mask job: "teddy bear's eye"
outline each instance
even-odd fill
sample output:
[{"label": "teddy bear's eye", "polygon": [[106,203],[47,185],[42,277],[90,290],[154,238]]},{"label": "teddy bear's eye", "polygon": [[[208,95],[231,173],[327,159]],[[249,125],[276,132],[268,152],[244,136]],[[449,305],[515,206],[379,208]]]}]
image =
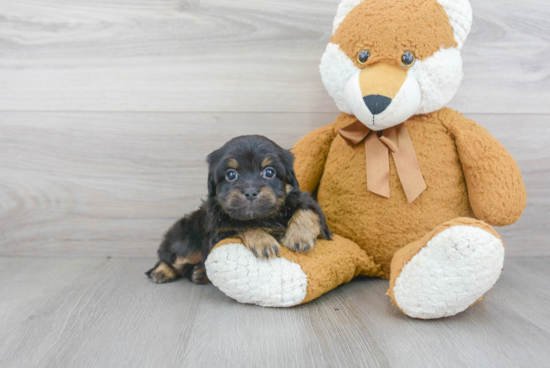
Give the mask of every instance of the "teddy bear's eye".
[{"label": "teddy bear's eye", "polygon": [[413,65],[415,61],[415,57],[413,53],[411,52],[405,52],[402,57],[401,59],[404,66],[409,67]]},{"label": "teddy bear's eye", "polygon": [[357,60],[359,64],[364,65],[367,61],[370,55],[369,51],[365,50],[363,50],[359,52],[357,56]]}]

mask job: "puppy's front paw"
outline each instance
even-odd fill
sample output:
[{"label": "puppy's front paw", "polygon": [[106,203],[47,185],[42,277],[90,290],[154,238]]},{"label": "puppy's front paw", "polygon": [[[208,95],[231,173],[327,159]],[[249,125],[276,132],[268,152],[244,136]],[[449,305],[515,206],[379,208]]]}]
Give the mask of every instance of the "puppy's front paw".
[{"label": "puppy's front paw", "polygon": [[305,237],[301,237],[300,234],[290,234],[285,236],[280,242],[288,249],[295,252],[302,253],[306,253],[310,251],[314,247],[316,239],[309,239]]},{"label": "puppy's front paw", "polygon": [[280,245],[275,241],[274,243],[270,244],[256,244],[249,248],[256,257],[262,259],[266,259],[266,260],[271,258],[278,257],[280,250]]},{"label": "puppy's front paw", "polygon": [[175,280],[178,276],[177,272],[170,267],[166,263],[160,262],[157,266],[146,273],[155,283],[165,283],[170,282]]},{"label": "puppy's front paw", "polygon": [[320,233],[319,218],[313,211],[307,210],[298,210],[293,216],[289,223],[288,227],[281,241],[284,246],[290,250],[296,252],[305,253],[309,251],[314,247],[316,240]]},{"label": "puppy's front paw", "polygon": [[268,259],[272,258],[277,257],[280,251],[280,246],[276,239],[271,236],[264,231],[260,229],[255,229],[253,230],[248,230],[240,235],[241,239],[242,239],[244,244],[257,258],[264,259]]}]

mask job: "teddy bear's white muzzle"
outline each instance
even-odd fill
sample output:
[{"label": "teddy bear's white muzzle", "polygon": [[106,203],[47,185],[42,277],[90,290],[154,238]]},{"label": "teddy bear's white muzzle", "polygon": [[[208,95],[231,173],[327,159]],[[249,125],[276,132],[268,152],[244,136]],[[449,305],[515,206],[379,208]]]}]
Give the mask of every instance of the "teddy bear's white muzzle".
[{"label": "teddy bear's white muzzle", "polygon": [[345,100],[351,109],[354,115],[366,126],[371,130],[378,131],[392,127],[402,123],[415,114],[419,107],[421,102],[421,90],[418,81],[413,76],[408,75],[395,97],[391,98],[374,93],[364,97],[360,87],[359,78],[361,71],[357,71],[352,76],[347,83],[344,94]]}]

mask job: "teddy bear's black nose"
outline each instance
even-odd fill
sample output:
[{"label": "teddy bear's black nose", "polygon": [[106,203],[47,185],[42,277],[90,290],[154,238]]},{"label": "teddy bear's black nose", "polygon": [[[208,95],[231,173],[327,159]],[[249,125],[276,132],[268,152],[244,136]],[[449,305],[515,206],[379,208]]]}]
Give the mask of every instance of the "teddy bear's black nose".
[{"label": "teddy bear's black nose", "polygon": [[386,109],[393,100],[389,98],[381,95],[370,95],[363,97],[364,102],[373,115],[379,114],[386,110]]}]

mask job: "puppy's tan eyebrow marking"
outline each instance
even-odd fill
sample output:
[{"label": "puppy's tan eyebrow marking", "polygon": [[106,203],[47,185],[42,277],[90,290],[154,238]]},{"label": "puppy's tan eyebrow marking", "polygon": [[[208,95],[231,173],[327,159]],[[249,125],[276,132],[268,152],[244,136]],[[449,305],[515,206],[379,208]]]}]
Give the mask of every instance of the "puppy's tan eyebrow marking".
[{"label": "puppy's tan eyebrow marking", "polygon": [[231,168],[236,169],[238,169],[239,165],[237,160],[233,158],[229,158],[227,161],[227,165]]},{"label": "puppy's tan eyebrow marking", "polygon": [[272,164],[273,162],[272,158],[271,157],[268,157],[264,158],[264,159],[261,164],[261,167],[264,168]]}]

